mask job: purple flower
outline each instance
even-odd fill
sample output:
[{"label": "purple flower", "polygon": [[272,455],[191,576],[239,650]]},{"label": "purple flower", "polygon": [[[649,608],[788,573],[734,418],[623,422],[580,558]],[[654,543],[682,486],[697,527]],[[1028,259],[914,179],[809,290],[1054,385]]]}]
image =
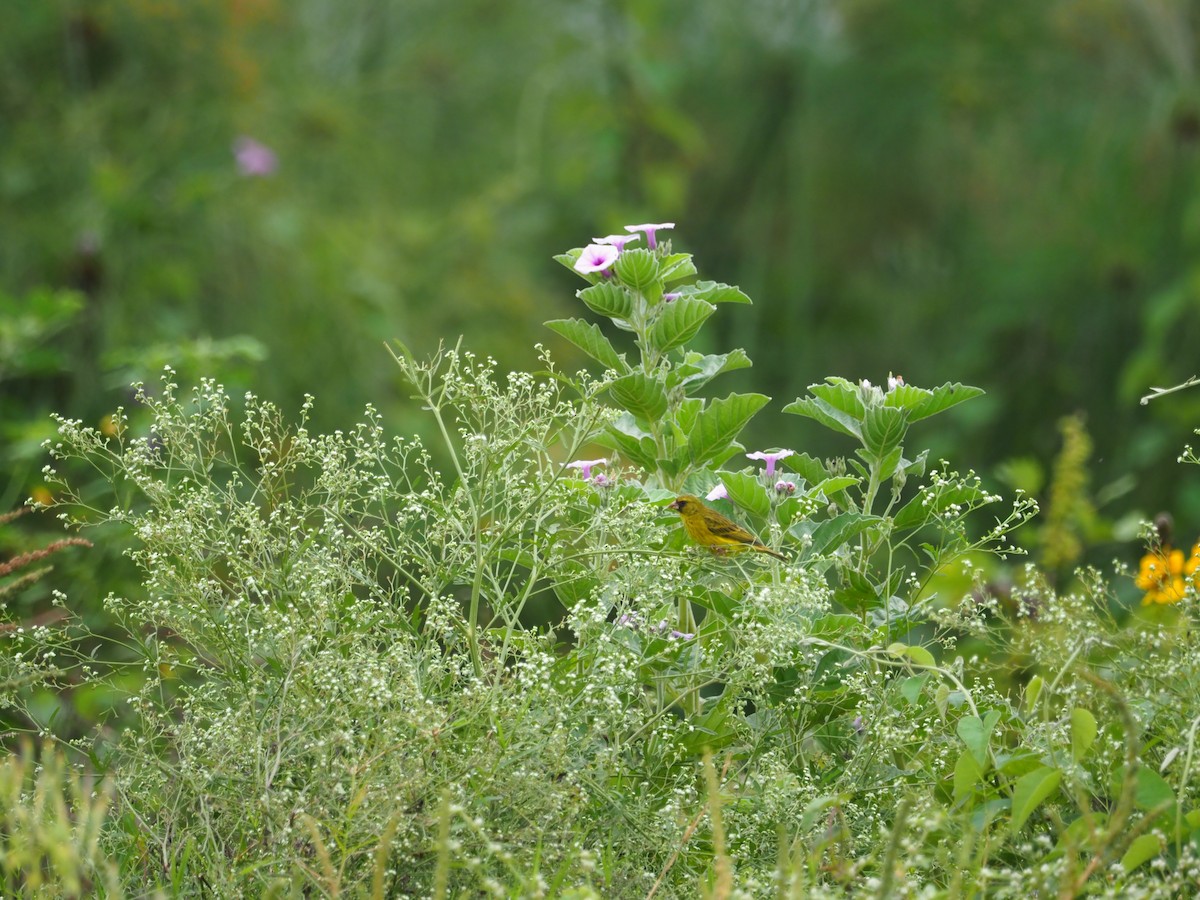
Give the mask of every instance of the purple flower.
[{"label": "purple flower", "polygon": [[616,247],[618,251],[623,251],[627,243],[637,240],[640,236],[639,234],[613,234],[605,237],[593,239],[594,244],[609,245]]},{"label": "purple flower", "polygon": [[598,272],[602,272],[610,267],[616,260],[619,254],[619,250],[613,246],[594,243],[586,246],[574,265],[574,269],[583,274]]},{"label": "purple flower", "polygon": [[658,223],[656,224],[626,225],[625,228],[627,232],[642,232],[646,234],[647,244],[648,248],[652,250],[657,248],[656,235],[656,230],[661,229],[673,229],[676,223]]},{"label": "purple flower", "polygon": [[662,295],[663,302],[671,302],[677,299],[682,296],[682,292],[667,292]]},{"label": "purple flower", "polygon": [[796,485],[793,481],[781,480],[775,484],[775,489],[778,493],[791,495],[795,493],[796,489]]},{"label": "purple flower", "polygon": [[266,177],[274,174],[278,167],[278,160],[275,152],[264,144],[248,136],[240,136],[234,141],[233,150],[237,167],[241,175],[247,177]]},{"label": "purple flower", "polygon": [[759,451],[746,454],[747,458],[754,460],[764,460],[766,465],[765,473],[768,478],[774,477],[777,460],[793,455],[795,451],[788,449],[783,449],[769,452]]},{"label": "purple flower", "polygon": [[706,495],[706,499],[710,500],[710,501],[728,498],[728,493],[726,488],[723,483],[719,483]]},{"label": "purple flower", "polygon": [[598,487],[606,487],[610,485],[610,479],[603,473],[597,473],[592,480],[594,485]]},{"label": "purple flower", "polygon": [[673,639],[679,639],[688,640],[694,638],[694,633],[688,633],[677,630],[672,630],[669,636]]},{"label": "purple flower", "polygon": [[861,734],[864,730],[864,721],[862,716],[859,715],[852,721],[851,726],[855,732]]},{"label": "purple flower", "polygon": [[[582,479],[586,481],[592,480],[591,470],[593,466],[606,465],[607,459],[597,459],[595,460],[578,460],[568,463],[566,467],[570,469],[576,469],[580,470]],[[598,473],[596,477],[598,479],[604,476]],[[606,478],[605,483],[608,483]]]}]

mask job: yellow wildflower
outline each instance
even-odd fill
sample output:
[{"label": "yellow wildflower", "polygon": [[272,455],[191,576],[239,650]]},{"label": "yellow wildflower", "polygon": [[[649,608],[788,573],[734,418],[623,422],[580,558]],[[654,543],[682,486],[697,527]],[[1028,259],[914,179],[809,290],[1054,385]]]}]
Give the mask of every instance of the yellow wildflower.
[{"label": "yellow wildflower", "polygon": [[1146,592],[1142,601],[1142,605],[1177,603],[1184,599],[1188,581],[1200,589],[1200,542],[1196,543],[1186,561],[1182,550],[1173,549],[1166,545],[1156,550],[1152,550],[1142,557],[1135,583],[1138,588]]}]

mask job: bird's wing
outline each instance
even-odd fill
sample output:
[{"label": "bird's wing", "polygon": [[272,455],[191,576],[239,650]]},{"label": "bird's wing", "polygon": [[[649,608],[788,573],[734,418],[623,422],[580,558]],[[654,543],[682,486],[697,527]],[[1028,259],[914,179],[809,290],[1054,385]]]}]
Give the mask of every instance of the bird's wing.
[{"label": "bird's wing", "polygon": [[721,538],[740,543],[758,544],[759,540],[752,534],[735,523],[723,517],[714,517],[710,519],[706,519],[706,523],[714,534]]}]

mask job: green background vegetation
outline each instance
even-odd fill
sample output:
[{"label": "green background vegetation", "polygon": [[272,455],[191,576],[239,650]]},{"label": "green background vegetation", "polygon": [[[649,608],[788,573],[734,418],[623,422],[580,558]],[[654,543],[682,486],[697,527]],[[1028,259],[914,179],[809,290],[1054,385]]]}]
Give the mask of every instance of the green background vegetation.
[{"label": "green background vegetation", "polygon": [[[368,400],[390,413],[404,401],[383,342],[397,336],[419,351],[456,336],[512,368],[532,366],[534,340],[570,352],[539,324],[571,307],[574,284],[549,255],[630,222],[672,220],[704,268],[757,300],[709,349],[743,346],[757,365],[741,383],[784,399],[830,373],[880,382],[891,370],[920,385],[958,379],[989,391],[969,417],[940,430],[938,452],[961,452],[983,471],[1011,457],[1051,458],[1061,415],[1082,411],[1095,442],[1098,486],[1136,474],[1138,510],[1170,509],[1190,524],[1200,519],[1200,493],[1179,485],[1171,462],[1200,405],[1191,395],[1143,408],[1135,402],[1150,384],[1174,383],[1193,373],[1195,252],[1200,220],[1194,185],[1200,137],[1194,7],[1183,3],[1090,2],[770,3],[319,2],[131,0],[26,4],[9,16],[0,39],[0,287],[18,307],[39,288],[89,287],[85,310],[50,341],[61,357],[5,414],[7,429],[54,408],[93,422],[124,400],[126,383],[172,361],[184,379],[210,373],[295,407],[304,391],[318,393],[320,423],[343,426]],[[273,178],[239,178],[229,148],[244,133],[274,148],[281,164]],[[813,432],[751,434],[765,445],[807,445]]]},{"label": "green background vegetation", "polygon": [[[771,395],[774,405],[741,435],[747,447],[791,447],[818,457],[847,452],[844,443],[778,410],[827,375],[883,382],[891,371],[920,386],[962,381],[987,392],[924,433],[931,455],[1039,497],[1045,516],[1022,537],[1057,588],[1078,561],[1137,560],[1133,521],[1169,510],[1184,548],[1200,529],[1200,484],[1175,464],[1200,415],[1200,392],[1184,391],[1142,407],[1139,396],[1196,374],[1200,291],[1198,7],[1182,0],[1043,0],[631,2],[368,0],[51,0],[14,6],[0,29],[0,512],[40,492],[51,411],[101,428],[118,406],[131,407],[130,381],[155,382],[167,363],[183,387],[212,375],[236,398],[248,389],[292,412],[314,393],[313,432],[352,427],[370,402],[393,434],[429,429],[384,344],[397,337],[420,358],[444,340],[498,359],[500,371],[539,369],[538,341],[566,371],[594,365],[541,323],[580,313],[578,280],[550,257],[629,223],[668,221],[707,277],[737,285],[755,301],[706,331],[696,348],[713,354],[744,347],[755,367],[729,375],[724,389]],[[102,527],[87,534],[96,546],[55,554],[56,573],[4,598],[17,621],[54,622],[49,590],[62,587],[89,628],[108,634],[103,595],[144,589],[119,552],[128,537]],[[124,698],[114,682],[28,696],[30,720],[74,736],[112,718]],[[28,515],[0,531],[2,559],[60,536],[52,517]],[[246,135],[275,151],[279,169],[265,178],[240,175],[231,148]],[[1126,580],[1096,601],[1097,608],[1137,603]],[[71,476],[86,501],[111,489]],[[150,421],[134,411],[130,433],[145,433]],[[603,325],[621,350],[628,337]]]}]

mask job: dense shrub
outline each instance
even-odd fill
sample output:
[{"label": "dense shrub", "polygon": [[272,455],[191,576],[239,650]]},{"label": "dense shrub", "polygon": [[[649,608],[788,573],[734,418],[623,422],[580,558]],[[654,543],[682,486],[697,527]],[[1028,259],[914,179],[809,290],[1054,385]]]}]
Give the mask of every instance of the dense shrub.
[{"label": "dense shrub", "polygon": [[[737,435],[769,399],[760,394],[700,395],[715,376],[750,363],[742,351],[706,356],[687,347],[708,318],[749,299],[735,287],[696,280],[694,264],[646,225],[644,249],[593,245],[560,258],[589,282],[579,299],[633,337],[626,351],[584,318],[549,323],[606,368],[600,377],[559,372],[544,352],[542,372],[499,374],[493,361],[444,347],[423,363],[398,344],[395,361],[444,446],[393,436],[373,408],[350,430],[311,434],[307,401],[296,423],[252,394],[237,403],[213,380],[183,393],[167,371],[159,390],[137,389],[151,428],[137,435],[119,410],[111,434],[60,418],[55,458],[88,462],[111,483],[118,504],[99,509],[48,470],[71,524],[119,523],[135,537],[141,590],[105,599],[140,677],[127,699],[134,719],[115,742],[75,741],[103,767],[113,802],[97,851],[116,863],[127,893],[415,896],[750,896],[1175,895],[1197,877],[1193,698],[1200,689],[1193,584],[1173,603],[1130,614],[1100,572],[1082,571],[1072,588],[1057,592],[1032,564],[1003,598],[984,582],[1036,505],[1018,496],[1005,513],[977,478],[911,449],[909,428],[981,393],[959,384],[925,390],[891,377],[883,387],[830,378],[785,407],[855,443],[853,454],[824,461],[783,448],[745,454]],[[130,666],[104,659],[81,625],[4,633],[11,654],[97,681],[128,679]],[[668,504],[679,493],[704,495],[783,555],[716,553],[687,545]],[[599,445],[615,451],[604,459],[583,459]]]}]

